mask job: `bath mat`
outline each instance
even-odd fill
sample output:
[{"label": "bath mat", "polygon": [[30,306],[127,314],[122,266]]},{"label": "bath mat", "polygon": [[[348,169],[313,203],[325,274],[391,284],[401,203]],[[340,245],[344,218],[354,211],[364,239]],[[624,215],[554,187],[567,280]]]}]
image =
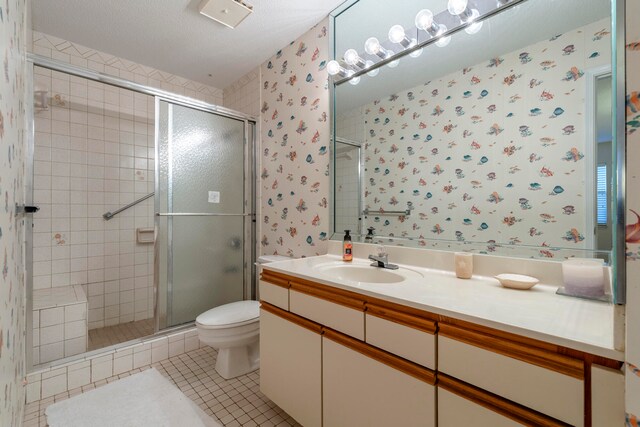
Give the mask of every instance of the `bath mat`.
[{"label": "bath mat", "polygon": [[212,419],[168,380],[154,368],[141,372],[49,406],[45,410],[49,427],[161,427],[185,426],[204,427],[221,427],[221,425]]}]

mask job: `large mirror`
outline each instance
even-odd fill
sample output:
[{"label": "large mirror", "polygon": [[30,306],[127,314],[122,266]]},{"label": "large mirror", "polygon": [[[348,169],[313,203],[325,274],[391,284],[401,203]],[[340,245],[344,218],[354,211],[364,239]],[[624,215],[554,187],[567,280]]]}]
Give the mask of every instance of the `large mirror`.
[{"label": "large mirror", "polygon": [[[448,13],[446,0],[388,2],[380,0],[358,0],[335,17],[335,56],[340,68],[333,64],[334,137],[333,164],[334,238],[341,238],[345,228],[362,238],[372,226],[376,236],[402,244],[459,249],[460,244],[481,252],[507,251],[511,254],[530,257],[596,256],[608,259],[612,249],[615,164],[612,114],[611,5],[608,0],[531,0],[525,1],[453,0],[468,10],[458,16]],[[418,11],[429,8],[435,17],[425,31],[424,13],[416,19]],[[439,22],[446,22],[449,37],[439,37]],[[465,15],[479,13],[480,18],[464,26]],[[419,51],[413,46],[431,40]],[[406,55],[390,58],[404,49]],[[463,27],[452,33],[456,24]]]}]

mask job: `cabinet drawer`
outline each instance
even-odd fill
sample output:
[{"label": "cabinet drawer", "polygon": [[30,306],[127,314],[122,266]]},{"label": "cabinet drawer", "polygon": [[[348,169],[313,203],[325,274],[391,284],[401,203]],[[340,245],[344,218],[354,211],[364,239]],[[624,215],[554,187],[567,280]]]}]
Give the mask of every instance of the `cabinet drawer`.
[{"label": "cabinet drawer", "polygon": [[261,300],[287,311],[289,310],[289,293],[288,284],[285,286],[268,282],[260,279],[259,284],[259,295]]},{"label": "cabinet drawer", "polygon": [[565,427],[566,424],[518,405],[442,374],[439,374],[437,406],[438,410],[438,427],[457,427],[472,424],[479,427],[508,427],[525,426]]},{"label": "cabinet drawer", "polygon": [[532,348],[500,338],[448,325],[441,324],[438,336],[438,367],[441,372],[552,417],[575,426],[584,426],[584,366],[582,361],[540,349]]},{"label": "cabinet drawer", "polygon": [[289,303],[290,311],[318,323],[358,339],[364,341],[364,308],[360,310],[305,293],[296,290],[292,287],[289,292]]},{"label": "cabinet drawer", "polygon": [[322,342],[323,350],[323,425],[334,427],[366,426],[370,427],[405,426],[415,426],[436,427],[435,413],[436,400],[434,383],[435,377],[433,372],[335,332],[325,331]]},{"label": "cabinet drawer", "polygon": [[436,340],[435,333],[436,327],[435,322],[421,319],[402,313],[387,312],[383,314],[368,306],[366,314],[366,342],[372,345],[385,350],[406,359],[431,369],[436,369]]}]

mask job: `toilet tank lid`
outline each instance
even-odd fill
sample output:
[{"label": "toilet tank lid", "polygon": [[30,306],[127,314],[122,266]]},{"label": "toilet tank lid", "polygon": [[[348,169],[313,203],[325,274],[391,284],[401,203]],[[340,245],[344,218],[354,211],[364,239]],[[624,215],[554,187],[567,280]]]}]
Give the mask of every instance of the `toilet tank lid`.
[{"label": "toilet tank lid", "polygon": [[258,301],[238,301],[213,308],[201,314],[196,318],[196,322],[205,326],[218,326],[229,325],[248,321],[259,317],[259,307],[260,305]]},{"label": "toilet tank lid", "polygon": [[258,264],[265,264],[273,262],[288,260],[291,260],[291,257],[280,255],[262,255],[257,259]]}]

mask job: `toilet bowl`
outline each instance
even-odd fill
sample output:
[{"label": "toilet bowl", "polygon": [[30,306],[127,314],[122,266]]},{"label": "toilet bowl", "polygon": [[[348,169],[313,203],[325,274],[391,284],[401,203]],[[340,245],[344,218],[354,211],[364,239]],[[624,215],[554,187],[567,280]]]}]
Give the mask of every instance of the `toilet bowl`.
[{"label": "toilet bowl", "polygon": [[259,301],[241,301],[223,305],[209,310],[196,317],[196,327],[200,341],[218,350],[217,359],[215,369],[225,379],[233,378],[248,373],[257,369],[259,365]]},{"label": "toilet bowl", "polygon": [[[209,310],[199,315],[196,319],[196,327],[200,341],[218,350],[217,359],[215,369],[223,378],[228,379],[243,375],[256,370],[259,366],[259,301],[239,301],[220,306]],[[260,257],[257,262],[258,266],[266,263],[290,259],[289,257],[273,255]]]}]

